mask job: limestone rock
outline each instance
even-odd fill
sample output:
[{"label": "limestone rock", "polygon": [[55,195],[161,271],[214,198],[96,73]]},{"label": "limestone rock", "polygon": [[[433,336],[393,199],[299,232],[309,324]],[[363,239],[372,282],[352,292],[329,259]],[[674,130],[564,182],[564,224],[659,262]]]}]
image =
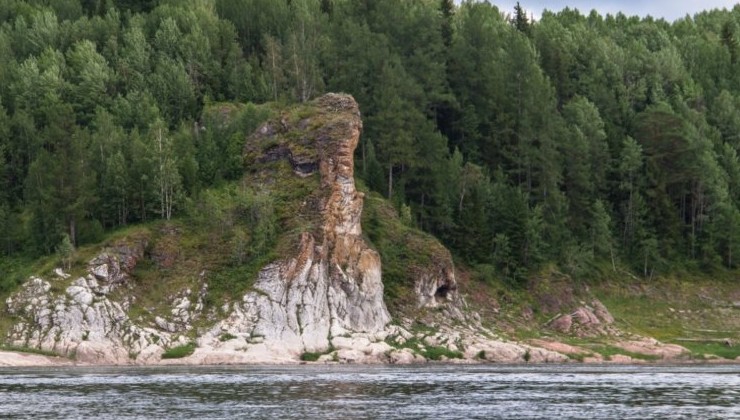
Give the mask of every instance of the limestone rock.
[{"label": "limestone rock", "polygon": [[[281,354],[297,356],[306,351],[319,352],[328,350],[331,338],[354,332],[376,333],[383,330],[390,318],[382,297],[380,256],[364,242],[360,222],[364,195],[355,189],[353,154],[358,142],[362,124],[357,103],[348,95],[327,94],[316,101],[318,112],[333,123],[312,130],[307,123],[292,128],[284,118],[278,123],[266,123],[247,144],[258,144],[282,131],[305,131],[300,137],[304,139],[301,150],[293,150],[288,143],[271,148],[259,160],[265,163],[287,158],[297,175],[305,176],[318,169],[320,175],[321,195],[318,199],[319,229],[303,232],[295,254],[266,266],[259,273],[253,291],[246,294],[227,319],[216,325],[209,335],[213,338],[225,330],[232,334],[245,333],[264,337],[264,342],[280,348]],[[358,355],[347,351],[339,354],[340,359],[356,360]]]},{"label": "limestone rock", "polygon": [[142,236],[138,236],[126,243],[120,242],[106,250],[91,260],[88,264],[88,270],[96,280],[103,283],[95,289],[97,293],[106,294],[119,285],[125,283],[136,266],[139,260],[143,258],[146,246],[148,245],[148,240]]},{"label": "limestone rock", "polygon": [[570,315],[563,315],[552,321],[549,325],[549,327],[556,331],[563,333],[567,333],[570,332],[573,322],[573,317]]},{"label": "limestone rock", "polygon": [[605,306],[599,300],[595,299],[591,303],[593,307],[593,311],[595,315],[601,322],[607,324],[611,324],[615,322],[614,318]]},{"label": "limestone rock", "polygon": [[410,349],[405,348],[401,349],[392,351],[389,355],[389,362],[392,364],[411,364],[417,362],[416,356]]}]

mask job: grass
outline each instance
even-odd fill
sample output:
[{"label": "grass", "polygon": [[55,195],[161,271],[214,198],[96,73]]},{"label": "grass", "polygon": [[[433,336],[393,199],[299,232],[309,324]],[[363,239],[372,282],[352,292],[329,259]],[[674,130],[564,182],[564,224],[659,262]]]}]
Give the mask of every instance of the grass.
[{"label": "grass", "polygon": [[726,359],[733,360],[740,357],[740,345],[728,346],[724,344],[720,343],[706,342],[708,343],[690,342],[691,343],[683,342],[677,342],[692,352],[692,357],[699,359],[703,359],[707,357],[704,355],[714,355]]},{"label": "grass", "polygon": [[229,333],[224,333],[219,336],[219,341],[224,342],[232,340],[238,338],[234,335]]},{"label": "grass", "polygon": [[195,352],[196,344],[193,342],[191,342],[186,344],[174,347],[166,350],[162,355],[162,359],[174,359],[183,358],[191,355]]},{"label": "grass", "polygon": [[390,202],[378,194],[367,190],[361,183],[357,182],[358,189],[366,193],[362,218],[362,225],[366,241],[380,253],[382,264],[382,274],[384,286],[384,296],[386,303],[393,312],[411,308],[415,310],[416,298],[413,290],[415,282],[421,271],[428,270],[431,266],[451,263],[450,255],[437,239],[413,227],[403,224],[397,212]]},{"label": "grass", "polygon": [[311,352],[305,352],[300,356],[300,360],[309,362],[313,362],[318,361],[318,359],[325,353]]},{"label": "grass", "polygon": [[426,359],[437,361],[445,359],[462,359],[464,354],[460,353],[462,352],[449,350],[448,348],[439,346],[427,346],[421,353]]},{"label": "grass", "polygon": [[[698,278],[694,276],[685,275],[681,277],[662,278],[640,284],[618,283],[600,286],[596,291],[600,298],[617,320],[617,325],[622,329],[686,347],[696,357],[702,358],[704,354],[713,354],[730,360],[740,356],[740,346],[730,347],[718,342],[711,341],[728,338],[733,341],[737,341],[740,333],[740,318],[737,313],[730,305],[733,294],[737,294],[737,285],[724,279]],[[687,341],[681,339],[699,340]]]},{"label": "grass", "polygon": [[5,351],[23,353],[27,353],[41,355],[51,357],[65,357],[55,352],[44,350],[36,348],[22,346],[0,345],[0,350]]}]

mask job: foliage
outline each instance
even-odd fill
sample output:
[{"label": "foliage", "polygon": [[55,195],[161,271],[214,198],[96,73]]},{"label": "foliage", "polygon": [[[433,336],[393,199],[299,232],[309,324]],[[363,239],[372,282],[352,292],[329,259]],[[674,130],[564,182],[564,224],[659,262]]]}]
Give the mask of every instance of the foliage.
[{"label": "foliage", "polygon": [[[737,269],[740,238],[740,70],[737,11],[708,11],[672,22],[566,10],[544,13],[539,21],[529,20],[520,4],[507,15],[488,2],[307,0],[59,1],[13,0],[0,4],[0,165],[0,254],[11,259],[53,254],[67,237],[74,248],[100,240],[107,232],[130,224],[190,217],[223,230],[230,249],[223,251],[236,267],[269,255],[279,240],[278,228],[294,211],[291,192],[275,191],[271,199],[253,184],[247,192],[216,192],[244,175],[244,141],[277,107],[254,104],[304,102],[329,90],[351,93],[360,104],[365,127],[356,155],[357,173],[372,191],[390,199],[404,220],[398,234],[379,217],[366,219],[366,231],[383,256],[387,293],[403,297],[403,260],[418,249],[404,245],[404,234],[416,227],[436,236],[466,265],[491,268],[514,287],[543,265],[555,264],[577,277],[589,277],[599,265],[627,266],[647,279],[682,269]],[[226,209],[218,202],[246,200],[242,210]],[[224,289],[236,287],[233,281],[223,281]]]},{"label": "foliage", "polygon": [[701,359],[705,358],[705,355],[714,355],[729,360],[734,360],[740,357],[740,347],[736,344],[733,346],[729,346],[723,343],[709,342],[704,343],[698,342],[680,342],[679,344],[689,349],[696,358]]},{"label": "foliage", "polygon": [[301,354],[300,359],[300,360],[309,362],[313,362],[317,361],[321,357],[323,353],[311,352],[305,352]]},{"label": "foliage", "polygon": [[172,359],[183,358],[191,355],[195,352],[196,344],[193,342],[181,345],[171,348],[167,349],[162,355],[162,359]]},{"label": "foliage", "polygon": [[427,346],[423,352],[422,350],[422,355],[428,359],[436,361],[441,360],[444,358],[449,359],[462,359],[464,354],[460,353],[462,352],[449,350],[448,348],[441,346],[437,347],[433,346]]},{"label": "foliage", "polygon": [[69,236],[65,235],[64,236],[61,243],[57,247],[57,253],[61,260],[63,264],[64,269],[69,270],[71,266],[72,260],[74,257],[75,249],[71,242]]}]

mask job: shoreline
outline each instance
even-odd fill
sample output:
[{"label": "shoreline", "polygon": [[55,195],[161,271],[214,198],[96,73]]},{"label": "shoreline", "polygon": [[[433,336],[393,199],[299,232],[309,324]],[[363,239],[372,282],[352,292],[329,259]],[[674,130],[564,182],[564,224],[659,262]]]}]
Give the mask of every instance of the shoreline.
[{"label": "shoreline", "polygon": [[297,360],[281,362],[272,361],[245,363],[201,363],[195,360],[189,362],[185,360],[179,361],[168,359],[163,362],[140,364],[135,363],[125,364],[100,364],[80,362],[60,356],[51,356],[13,351],[0,350],[0,368],[18,368],[27,367],[31,368],[48,367],[75,367],[84,368],[95,367],[106,368],[191,367],[195,366],[204,367],[253,366],[348,366],[352,365],[375,366],[408,366],[431,365],[480,365],[520,367],[525,366],[565,365],[578,366],[597,366],[602,365],[611,366],[615,365],[640,367],[647,366],[680,366],[717,365],[740,365],[740,360],[716,358],[704,360],[692,359],[676,359],[648,360],[634,359],[627,361],[620,358],[616,360],[582,361],[570,359],[565,362],[526,362],[522,361],[496,362],[468,359],[428,360],[423,362],[405,363],[344,363],[327,361],[321,362],[313,362]]}]

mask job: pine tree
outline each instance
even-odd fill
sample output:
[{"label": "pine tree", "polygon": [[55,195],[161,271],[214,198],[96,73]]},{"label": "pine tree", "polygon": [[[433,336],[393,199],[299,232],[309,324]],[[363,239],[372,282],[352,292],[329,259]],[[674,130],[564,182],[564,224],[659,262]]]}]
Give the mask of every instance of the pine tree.
[{"label": "pine tree", "polygon": [[512,23],[517,30],[529,36],[531,27],[529,20],[526,15],[526,11],[522,8],[519,2],[517,2],[514,8],[515,13],[512,19]]}]

